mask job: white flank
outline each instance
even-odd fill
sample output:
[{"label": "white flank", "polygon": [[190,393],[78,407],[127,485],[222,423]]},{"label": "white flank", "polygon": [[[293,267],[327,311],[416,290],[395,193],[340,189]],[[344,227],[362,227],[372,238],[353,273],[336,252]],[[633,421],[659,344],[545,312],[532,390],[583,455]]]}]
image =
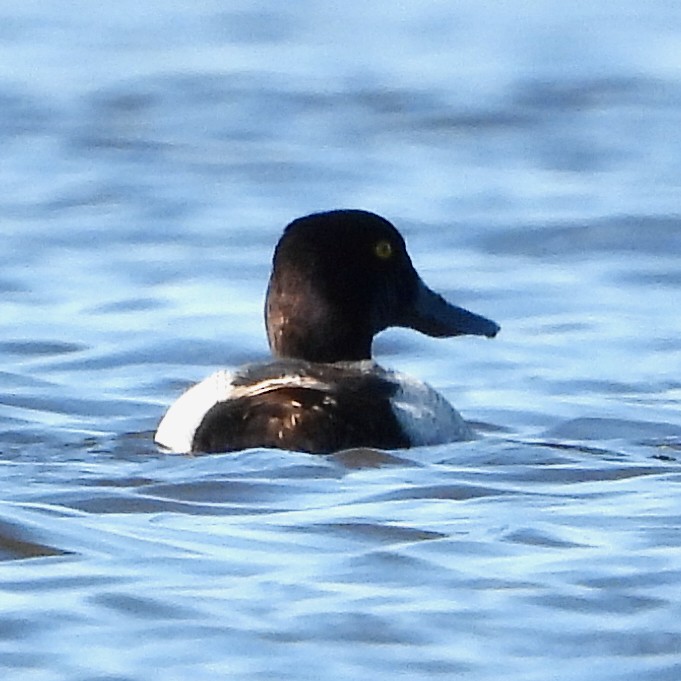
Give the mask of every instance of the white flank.
[{"label": "white flank", "polygon": [[158,426],[154,439],[157,444],[174,453],[187,453],[191,451],[195,432],[209,409],[217,403],[228,399],[232,392],[232,373],[221,369],[190,388],[175,401],[168,410]]},{"label": "white flank", "polygon": [[425,383],[398,372],[386,372],[400,387],[391,401],[396,416],[405,433],[411,438],[413,446],[425,446],[472,439],[473,432],[460,415],[442,395]]},{"label": "white flank", "polygon": [[264,380],[254,384],[235,386],[232,383],[234,376],[230,371],[220,370],[190,388],[177,399],[168,410],[158,426],[154,439],[157,444],[173,453],[187,453],[191,451],[195,433],[206,414],[215,404],[231,399],[258,395],[285,387],[298,387],[329,391],[329,385],[312,377],[295,375],[278,377]]}]

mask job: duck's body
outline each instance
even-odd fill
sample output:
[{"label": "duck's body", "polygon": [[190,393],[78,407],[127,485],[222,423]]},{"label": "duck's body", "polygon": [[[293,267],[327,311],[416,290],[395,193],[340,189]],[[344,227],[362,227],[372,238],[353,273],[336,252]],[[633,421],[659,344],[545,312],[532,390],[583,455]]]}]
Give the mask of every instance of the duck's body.
[{"label": "duck's body", "polygon": [[385,370],[370,360],[356,362],[314,363],[297,360],[279,360],[268,363],[249,365],[236,372],[218,371],[188,390],[172,405],[158,429],[156,438],[159,443],[171,443],[174,451],[221,452],[257,447],[269,447],[318,453],[328,453],[354,447],[367,446],[390,449],[432,444],[469,438],[472,432],[456,410],[438,393],[426,384],[395,372]]},{"label": "duck's body", "polygon": [[456,410],[434,390],[423,383],[381,368],[371,360],[371,345],[374,335],[388,326],[407,326],[436,337],[470,334],[494,336],[499,328],[496,323],[450,304],[426,287],[414,269],[401,236],[389,222],[366,211],[334,211],[300,218],[287,227],[275,251],[266,304],[267,335],[276,361],[248,366],[234,373],[219,371],[187,391],[170,408],[157,429],[155,441],[174,452],[214,452],[266,447],[321,453],[362,446],[392,449],[467,439],[472,433]]}]

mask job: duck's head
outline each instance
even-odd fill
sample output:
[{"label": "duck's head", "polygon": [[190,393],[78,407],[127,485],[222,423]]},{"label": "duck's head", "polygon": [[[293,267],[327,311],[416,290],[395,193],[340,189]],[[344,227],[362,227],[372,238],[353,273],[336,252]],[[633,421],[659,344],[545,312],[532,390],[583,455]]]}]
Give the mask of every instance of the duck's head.
[{"label": "duck's head", "polygon": [[494,337],[500,328],[495,322],[449,303],[425,284],[414,268],[402,237],[392,224],[378,215],[362,210],[336,210],[309,215],[295,220],[287,226],[275,249],[272,271],[267,292],[265,315],[269,342],[274,355],[317,362],[351,361],[370,359],[373,336],[391,326],[409,327],[432,337],[447,337],[469,334]]}]

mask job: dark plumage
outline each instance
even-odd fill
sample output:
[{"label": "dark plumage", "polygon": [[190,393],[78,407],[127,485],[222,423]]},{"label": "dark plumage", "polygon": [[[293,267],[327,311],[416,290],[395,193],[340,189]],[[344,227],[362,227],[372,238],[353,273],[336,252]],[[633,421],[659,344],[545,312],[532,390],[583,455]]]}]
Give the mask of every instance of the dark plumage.
[{"label": "dark plumage", "polygon": [[231,384],[246,387],[259,385],[261,380],[271,380],[274,375],[311,378],[308,385],[284,384],[277,388],[254,394],[246,391],[244,395],[216,403],[205,415],[195,434],[192,449],[196,451],[212,452],[244,449],[252,447],[267,447],[325,453],[367,445],[387,449],[409,447],[409,438],[403,433],[389,402],[399,387],[381,375],[348,366],[290,361],[254,366],[235,377]]}]

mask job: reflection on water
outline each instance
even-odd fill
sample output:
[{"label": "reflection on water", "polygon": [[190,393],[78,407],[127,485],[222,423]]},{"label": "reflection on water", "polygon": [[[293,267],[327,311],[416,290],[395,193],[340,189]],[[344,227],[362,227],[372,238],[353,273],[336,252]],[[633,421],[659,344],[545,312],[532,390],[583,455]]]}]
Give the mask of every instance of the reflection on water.
[{"label": "reflection on water", "polygon": [[[444,2],[327,6],[304,2],[197,6],[178,0],[172,3],[121,3],[109,8],[9,2],[0,10],[1,217],[0,458],[0,665],[7,679],[286,679],[429,678],[677,681],[681,673],[679,484],[681,447],[678,300],[681,246],[678,131],[681,93],[676,66],[679,12],[673,4],[608,6],[547,1],[525,8]],[[272,248],[284,224],[297,215],[332,207],[363,207],[385,214],[401,228],[423,277],[448,297],[502,322],[502,333],[495,341],[430,339],[393,329],[376,340],[381,362],[425,379],[445,393],[482,433],[474,442],[396,452],[356,450],[325,457],[265,450],[192,458],[161,455],[151,443],[152,432],[166,407],[186,386],[219,368],[267,357],[261,307]]]}]

